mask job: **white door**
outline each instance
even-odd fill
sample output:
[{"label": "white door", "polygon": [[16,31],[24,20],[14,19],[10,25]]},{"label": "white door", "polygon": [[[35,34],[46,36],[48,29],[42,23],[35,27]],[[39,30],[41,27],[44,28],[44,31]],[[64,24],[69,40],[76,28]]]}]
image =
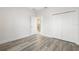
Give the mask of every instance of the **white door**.
[{"label": "white door", "polygon": [[33,34],[37,34],[36,29],[36,21],[35,16],[31,16],[31,21],[30,19],[31,23],[31,33]]}]

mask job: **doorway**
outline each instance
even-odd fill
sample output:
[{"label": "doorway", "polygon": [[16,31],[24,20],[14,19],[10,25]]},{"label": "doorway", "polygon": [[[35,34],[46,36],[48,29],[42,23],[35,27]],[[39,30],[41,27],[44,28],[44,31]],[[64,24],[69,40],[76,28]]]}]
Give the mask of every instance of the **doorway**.
[{"label": "doorway", "polygon": [[41,32],[41,20],[39,16],[37,16],[36,19],[36,28],[38,33]]}]

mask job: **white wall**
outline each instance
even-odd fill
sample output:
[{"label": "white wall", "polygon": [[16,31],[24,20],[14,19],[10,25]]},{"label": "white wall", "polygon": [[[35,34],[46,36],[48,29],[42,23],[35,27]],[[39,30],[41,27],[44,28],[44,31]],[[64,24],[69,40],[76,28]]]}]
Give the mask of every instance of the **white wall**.
[{"label": "white wall", "polygon": [[[50,37],[53,37],[65,40],[77,43],[78,45],[79,43],[79,20],[78,15],[79,17],[79,10],[78,12],[79,9],[77,8],[51,8],[47,9],[43,11],[40,12],[39,15],[42,16],[41,23],[42,21],[42,26],[41,24],[42,29],[41,27],[42,34]],[[75,12],[65,13],[66,14],[53,15],[51,14],[59,13],[67,11],[72,11],[70,10],[75,10]]]},{"label": "white wall", "polygon": [[7,7],[5,8],[0,8],[0,44],[6,42],[18,39],[24,37],[25,37],[31,34],[31,27],[30,23],[31,21],[30,16],[34,15],[33,14],[31,10],[28,10],[28,8],[10,8],[12,7],[8,8]]}]

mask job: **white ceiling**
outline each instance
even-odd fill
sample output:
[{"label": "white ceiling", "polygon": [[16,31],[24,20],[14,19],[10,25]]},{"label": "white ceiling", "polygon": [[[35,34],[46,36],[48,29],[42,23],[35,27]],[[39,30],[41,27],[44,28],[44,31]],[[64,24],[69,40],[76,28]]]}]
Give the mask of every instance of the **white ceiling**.
[{"label": "white ceiling", "polygon": [[39,15],[41,13],[42,15],[45,11],[47,14],[53,14],[65,12],[70,11],[76,10],[76,8],[70,7],[29,7],[29,9],[33,11],[35,15]]},{"label": "white ceiling", "polygon": [[29,9],[33,11],[35,15],[39,14],[37,13],[46,9],[46,7],[29,7]]},{"label": "white ceiling", "polygon": [[40,10],[41,10],[45,7],[31,7],[31,9]]},{"label": "white ceiling", "polygon": [[29,9],[30,9],[37,12],[38,11],[40,11],[46,9],[46,7],[29,7]]}]

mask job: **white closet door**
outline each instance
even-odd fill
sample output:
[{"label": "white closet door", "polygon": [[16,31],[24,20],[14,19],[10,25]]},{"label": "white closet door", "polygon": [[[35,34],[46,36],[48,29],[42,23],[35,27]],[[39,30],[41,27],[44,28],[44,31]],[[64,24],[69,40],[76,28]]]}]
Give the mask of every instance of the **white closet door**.
[{"label": "white closet door", "polygon": [[66,13],[60,16],[62,16],[62,26],[63,38],[65,40],[78,43],[79,41],[79,32],[78,27],[79,29],[79,25],[78,22],[79,24],[78,19],[78,15],[76,11],[74,12]]},{"label": "white closet door", "polygon": [[52,25],[52,26],[53,27],[49,28],[53,30],[51,31],[53,36],[54,37],[58,38],[69,41],[78,43],[79,41],[79,32],[78,28],[79,28],[78,15],[76,11],[75,12],[71,12],[57,15],[53,16],[51,21]]},{"label": "white closet door", "polygon": [[51,25],[52,23],[51,28],[50,26],[52,36],[56,38],[62,39],[63,34],[62,31],[62,20],[63,20],[61,15],[56,15],[52,16],[52,17],[50,21]]}]

